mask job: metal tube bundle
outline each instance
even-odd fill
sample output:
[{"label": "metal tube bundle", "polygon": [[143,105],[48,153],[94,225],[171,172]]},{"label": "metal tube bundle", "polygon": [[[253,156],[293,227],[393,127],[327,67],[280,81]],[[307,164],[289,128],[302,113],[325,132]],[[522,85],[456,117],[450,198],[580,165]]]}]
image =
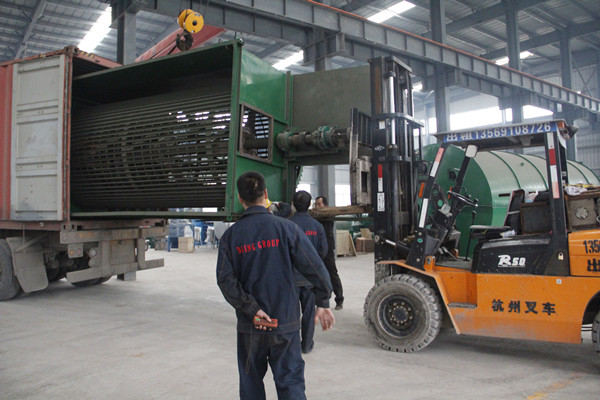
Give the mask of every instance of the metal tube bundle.
[{"label": "metal tube bundle", "polygon": [[91,107],[74,113],[72,121],[71,155],[71,202],[77,207],[99,209],[155,209],[193,207],[224,207],[225,199],[230,123],[230,91],[198,90],[163,94]]}]

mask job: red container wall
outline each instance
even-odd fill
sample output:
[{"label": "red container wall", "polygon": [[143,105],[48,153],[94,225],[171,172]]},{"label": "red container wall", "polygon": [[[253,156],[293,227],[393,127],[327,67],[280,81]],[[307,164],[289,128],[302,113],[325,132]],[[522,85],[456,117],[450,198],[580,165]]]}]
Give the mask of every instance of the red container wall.
[{"label": "red container wall", "polygon": [[13,64],[0,66],[0,189],[0,220],[10,220],[10,200],[11,196],[10,192],[11,176],[11,128],[12,120],[11,116],[12,110],[12,86]]}]

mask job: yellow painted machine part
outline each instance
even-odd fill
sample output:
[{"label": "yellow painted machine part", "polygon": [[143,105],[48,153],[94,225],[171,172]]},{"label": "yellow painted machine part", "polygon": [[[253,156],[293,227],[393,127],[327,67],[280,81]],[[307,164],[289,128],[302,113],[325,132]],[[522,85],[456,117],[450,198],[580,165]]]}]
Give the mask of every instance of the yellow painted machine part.
[{"label": "yellow painted machine part", "polygon": [[202,15],[190,9],[186,9],[181,12],[178,17],[178,23],[180,27],[191,33],[196,33],[200,31],[204,25],[204,20]]},{"label": "yellow painted machine part", "polygon": [[181,28],[185,28],[184,26],[184,22],[188,15],[189,15],[195,12],[194,11],[190,9],[184,9],[186,10],[182,10],[178,17],[178,24]]},{"label": "yellow painted machine part", "polygon": [[600,230],[585,230],[573,232],[569,234],[570,273],[574,276],[591,276],[600,278]]}]

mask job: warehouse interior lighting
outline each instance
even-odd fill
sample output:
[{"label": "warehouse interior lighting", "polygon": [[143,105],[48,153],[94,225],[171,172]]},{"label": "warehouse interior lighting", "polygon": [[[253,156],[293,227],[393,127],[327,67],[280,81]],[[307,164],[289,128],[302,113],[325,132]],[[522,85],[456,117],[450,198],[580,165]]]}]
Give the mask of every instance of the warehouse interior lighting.
[{"label": "warehouse interior lighting", "polygon": [[385,21],[393,17],[403,13],[412,8],[416,6],[408,1],[401,1],[368,18],[372,22],[380,23]]},{"label": "warehouse interior lighting", "polygon": [[300,61],[303,60],[304,56],[304,52],[301,50],[296,53],[295,53],[288,57],[283,60],[280,61],[273,65],[276,69],[283,70],[290,66],[290,65],[295,64]]},{"label": "warehouse interior lighting", "polygon": [[[495,63],[499,65],[504,65],[509,63],[509,58],[507,57],[503,57],[503,58],[496,60]],[[524,51],[520,53],[520,59],[525,59],[533,55],[534,54],[528,51]]]},{"label": "warehouse interior lighting", "polygon": [[111,8],[109,5],[101,15],[85,36],[83,40],[78,44],[79,49],[88,52],[92,53],[102,40],[107,36],[110,31],[111,19]]}]

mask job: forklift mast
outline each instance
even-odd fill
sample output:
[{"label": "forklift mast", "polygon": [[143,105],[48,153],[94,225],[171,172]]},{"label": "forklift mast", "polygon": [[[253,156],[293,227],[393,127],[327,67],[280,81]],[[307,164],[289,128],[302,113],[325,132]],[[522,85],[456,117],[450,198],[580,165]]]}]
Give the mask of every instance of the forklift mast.
[{"label": "forklift mast", "polygon": [[[414,120],[411,75],[411,68],[394,57],[381,57],[370,60],[371,97],[372,155],[371,183],[375,240],[375,261],[397,259],[407,252],[409,248],[401,243],[414,230],[418,215],[418,205],[416,201],[416,185],[418,177],[418,164],[421,160],[422,142],[420,132],[421,124]],[[414,129],[418,131],[418,143],[415,143]],[[414,150],[417,144],[419,151]]]}]

